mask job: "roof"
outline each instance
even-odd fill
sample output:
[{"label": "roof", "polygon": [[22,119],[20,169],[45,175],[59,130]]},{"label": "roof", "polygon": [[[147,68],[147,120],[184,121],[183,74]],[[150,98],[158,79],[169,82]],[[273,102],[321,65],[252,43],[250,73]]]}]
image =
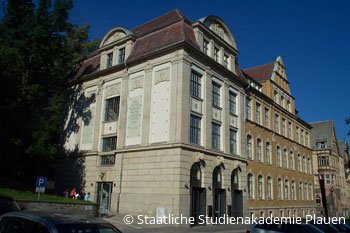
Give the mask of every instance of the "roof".
[{"label": "roof", "polygon": [[131,31],[137,39],[136,40],[133,48],[126,62],[150,55],[152,53],[181,42],[185,42],[199,49],[199,45],[197,43],[193,29],[191,25],[191,21],[185,17],[177,10],[173,10],[157,18],[139,26],[131,30]]},{"label": "roof", "polygon": [[262,65],[250,68],[244,69],[242,70],[244,74],[245,74],[251,78],[259,82],[262,82],[267,80],[271,78],[272,76],[273,71],[275,63],[276,62],[272,62],[272,63]]},{"label": "roof", "polygon": [[314,122],[308,123],[313,127],[312,130],[312,148],[317,148],[316,144],[318,143],[316,142],[321,142],[325,141],[326,143],[326,149],[331,149],[333,135],[334,125],[333,121],[329,120],[327,121]]},{"label": "roof", "polygon": [[339,154],[343,157],[344,157],[345,159],[346,155],[348,155],[349,151],[349,147],[348,142],[344,141],[338,141]]},{"label": "roof", "polygon": [[75,66],[70,75],[70,80],[74,80],[85,75],[86,75],[98,72],[100,69],[100,54],[96,51],[93,53],[89,55],[91,56],[86,59],[75,65]]}]

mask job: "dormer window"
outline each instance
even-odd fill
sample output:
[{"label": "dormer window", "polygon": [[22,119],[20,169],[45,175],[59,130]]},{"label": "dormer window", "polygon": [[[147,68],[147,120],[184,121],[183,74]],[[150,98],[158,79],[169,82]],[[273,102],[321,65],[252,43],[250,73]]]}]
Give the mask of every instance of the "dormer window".
[{"label": "dormer window", "polygon": [[317,148],[321,149],[325,149],[326,147],[326,141],[321,141],[316,143]]},{"label": "dormer window", "polygon": [[214,49],[214,57],[215,61],[219,62],[219,50],[216,46]]},{"label": "dormer window", "polygon": [[113,61],[113,52],[109,53],[107,55],[107,61],[106,68],[108,68],[112,67]]},{"label": "dormer window", "polygon": [[228,55],[226,54],[225,53],[223,61],[223,65],[227,68],[228,68]]},{"label": "dormer window", "polygon": [[121,48],[120,50],[119,48],[119,61],[118,62],[119,64],[123,64],[125,61],[125,48]]},{"label": "dormer window", "polygon": [[204,52],[207,56],[208,55],[209,49],[209,41],[205,39],[203,41],[203,54]]}]

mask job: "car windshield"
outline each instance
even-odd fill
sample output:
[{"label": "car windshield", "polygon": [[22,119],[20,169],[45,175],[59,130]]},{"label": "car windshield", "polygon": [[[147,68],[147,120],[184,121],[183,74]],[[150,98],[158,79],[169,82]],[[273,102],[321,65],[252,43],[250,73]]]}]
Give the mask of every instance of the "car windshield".
[{"label": "car windshield", "polygon": [[120,233],[120,231],[119,231],[111,226],[112,225],[96,224],[57,224],[56,227],[59,233]]}]

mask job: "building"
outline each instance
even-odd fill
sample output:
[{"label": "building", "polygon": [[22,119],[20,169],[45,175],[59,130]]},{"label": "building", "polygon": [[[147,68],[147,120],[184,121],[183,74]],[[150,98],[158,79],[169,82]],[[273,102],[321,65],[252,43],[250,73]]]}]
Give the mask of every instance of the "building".
[{"label": "building", "polygon": [[311,126],[298,117],[295,107],[295,100],[290,90],[285,68],[282,58],[278,57],[275,62],[243,70],[245,76],[250,84],[246,91],[246,147],[246,152],[248,160],[247,173],[248,211],[250,216],[266,217],[271,216],[287,217],[296,216],[303,217],[307,214],[313,214],[315,210],[312,168],[312,152],[310,143],[311,131]]},{"label": "building", "polygon": [[[244,110],[246,81],[237,63],[238,50],[233,36],[223,20],[216,16],[209,16],[193,22],[176,10],[168,13],[130,30],[119,27],[110,30],[103,39],[98,49],[74,68],[70,82],[71,88],[67,117],[63,132],[64,153],[56,160],[56,184],[59,189],[74,187],[91,193],[91,200],[99,203],[101,211],[116,211],[128,214],[141,214],[151,216],[160,216],[168,214],[198,217],[201,214],[217,217],[226,214],[233,216],[244,216],[247,212],[246,171]],[[292,122],[299,122],[295,116]]]},{"label": "building", "polygon": [[340,152],[336,135],[335,127],[333,121],[323,121],[319,122],[309,123],[313,126],[312,133],[312,141],[313,155],[315,182],[315,188],[316,202],[318,206],[318,214],[325,216],[335,217],[345,216],[344,211],[348,205],[346,191],[345,165],[344,160],[345,150]]},{"label": "building", "polygon": [[349,156],[349,146],[347,141],[338,141],[338,145],[340,156],[340,157],[344,158],[345,179],[345,193],[346,197],[343,203],[343,212],[341,216],[345,217],[346,219],[350,219],[350,180],[349,173],[350,175]]}]

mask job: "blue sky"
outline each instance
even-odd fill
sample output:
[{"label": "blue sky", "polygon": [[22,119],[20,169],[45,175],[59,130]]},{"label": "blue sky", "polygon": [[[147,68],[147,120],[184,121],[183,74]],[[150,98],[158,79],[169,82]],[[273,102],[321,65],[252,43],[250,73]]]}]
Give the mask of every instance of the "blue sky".
[{"label": "blue sky", "polygon": [[213,14],[222,18],[229,27],[236,40],[240,54],[238,58],[241,69],[267,63],[275,60],[277,56],[282,55],[287,71],[287,76],[290,82],[292,94],[296,99],[296,107],[299,111],[299,116],[306,122],[333,119],[336,125],[338,140],[350,139],[346,134],[349,128],[345,125],[344,118],[350,115],[350,26],[350,1],[341,0],[335,1],[324,0],[318,1],[251,1],[224,1],[190,1],[150,0],[138,1],[76,0],[70,16],[70,22],[80,25],[87,23],[91,25],[90,38],[101,38],[113,27],[120,26],[130,29],[176,8],[186,15],[189,19],[194,20]]}]

